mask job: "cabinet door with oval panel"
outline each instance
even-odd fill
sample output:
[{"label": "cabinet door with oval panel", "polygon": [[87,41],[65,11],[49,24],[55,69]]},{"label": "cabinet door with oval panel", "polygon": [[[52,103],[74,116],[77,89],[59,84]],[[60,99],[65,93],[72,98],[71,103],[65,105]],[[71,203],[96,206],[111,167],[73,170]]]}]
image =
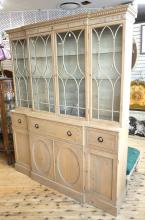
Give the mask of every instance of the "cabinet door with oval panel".
[{"label": "cabinet door with oval panel", "polygon": [[38,136],[31,134],[30,137],[30,144],[31,160],[32,172],[37,175],[37,174],[42,177],[43,177],[54,180],[54,168],[53,145],[53,141],[47,138],[42,136]]},{"label": "cabinet door with oval panel", "polygon": [[62,184],[71,189],[76,191],[81,192],[83,191],[83,147],[78,145],[78,146],[72,144],[60,142],[56,141],[54,145],[55,147],[55,153],[56,173],[56,181],[61,184]]}]

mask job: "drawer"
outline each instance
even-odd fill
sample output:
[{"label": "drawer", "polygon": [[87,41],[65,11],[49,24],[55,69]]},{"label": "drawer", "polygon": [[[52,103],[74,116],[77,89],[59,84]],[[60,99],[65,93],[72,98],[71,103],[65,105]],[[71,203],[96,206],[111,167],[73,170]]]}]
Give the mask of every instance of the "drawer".
[{"label": "drawer", "polygon": [[89,145],[93,145],[100,148],[100,149],[109,151],[113,152],[117,152],[117,137],[115,133],[111,132],[103,131],[99,129],[89,128],[87,130],[87,144]]},{"label": "drawer", "polygon": [[29,129],[30,132],[34,132],[41,135],[45,135],[52,136],[57,138],[66,140],[72,142],[76,143],[77,144],[83,144],[83,128],[78,126],[74,126],[58,122],[55,122],[42,119],[32,118],[30,117],[28,121],[28,125]]},{"label": "drawer", "polygon": [[26,129],[27,129],[27,120],[25,115],[21,114],[12,113],[11,115],[12,121],[12,126],[15,127]]}]

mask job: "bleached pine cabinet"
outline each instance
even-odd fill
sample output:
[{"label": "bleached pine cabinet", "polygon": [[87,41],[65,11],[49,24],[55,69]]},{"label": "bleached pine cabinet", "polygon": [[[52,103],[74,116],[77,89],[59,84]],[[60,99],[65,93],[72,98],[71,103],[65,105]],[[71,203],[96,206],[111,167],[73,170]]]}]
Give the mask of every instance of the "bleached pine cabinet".
[{"label": "bleached pine cabinet", "polygon": [[135,9],[130,5],[123,5],[113,8],[99,10],[94,13],[83,14],[30,25],[8,31],[11,43],[13,58],[14,76],[16,99],[16,108],[12,113],[13,128],[15,144],[16,162],[16,169],[29,175],[34,179],[42,183],[58,190],[82,202],[90,203],[111,213],[116,215],[122,200],[125,194],[126,182],[127,143],[128,125],[129,95],[132,42],[132,28],[136,13]]}]

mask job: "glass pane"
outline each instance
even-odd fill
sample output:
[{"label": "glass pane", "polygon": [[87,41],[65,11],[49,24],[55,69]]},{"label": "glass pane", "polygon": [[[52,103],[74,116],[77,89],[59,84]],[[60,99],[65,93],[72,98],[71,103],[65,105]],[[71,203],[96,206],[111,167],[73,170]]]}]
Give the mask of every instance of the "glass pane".
[{"label": "glass pane", "polygon": [[59,103],[60,113],[67,115],[72,115],[80,117],[85,117],[85,50],[84,31],[82,30],[77,30],[79,31],[66,32],[57,34],[57,62],[58,68],[59,90]]},{"label": "glass pane", "polygon": [[26,107],[27,107],[31,108],[32,106],[31,100],[30,85],[30,81],[28,63],[28,58],[27,43],[25,39],[21,39],[23,40],[16,40],[12,42],[13,57],[14,63],[15,76],[16,88],[16,100],[17,106]]},{"label": "glass pane", "polygon": [[106,120],[119,121],[120,101],[120,85],[121,81],[122,51],[122,25],[115,25],[113,26],[108,26],[96,28],[95,27],[92,31],[92,87],[92,114],[94,118]]},{"label": "glass pane", "polygon": [[51,41],[51,37],[50,35],[46,35],[44,36],[39,36],[30,38],[30,47],[31,61],[32,81],[32,85],[34,101],[34,105],[35,109],[40,110],[52,112],[54,112],[54,89],[52,73],[52,60]]}]

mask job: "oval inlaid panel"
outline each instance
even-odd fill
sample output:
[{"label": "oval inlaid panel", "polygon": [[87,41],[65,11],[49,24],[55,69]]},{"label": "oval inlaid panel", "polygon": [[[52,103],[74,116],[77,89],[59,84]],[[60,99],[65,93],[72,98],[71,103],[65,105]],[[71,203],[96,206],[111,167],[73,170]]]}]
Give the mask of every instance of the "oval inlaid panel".
[{"label": "oval inlaid panel", "polygon": [[58,169],[60,177],[61,177],[66,184],[72,185],[76,184],[80,176],[80,168],[79,161],[77,156],[72,150],[68,148],[63,148],[65,149],[61,149],[58,155],[57,162]]},{"label": "oval inlaid panel", "polygon": [[51,158],[50,153],[48,147],[46,143],[40,140],[36,140],[38,141],[33,144],[32,154],[33,156],[33,161],[35,165],[36,169],[42,173],[48,173],[50,169],[51,165]]}]

